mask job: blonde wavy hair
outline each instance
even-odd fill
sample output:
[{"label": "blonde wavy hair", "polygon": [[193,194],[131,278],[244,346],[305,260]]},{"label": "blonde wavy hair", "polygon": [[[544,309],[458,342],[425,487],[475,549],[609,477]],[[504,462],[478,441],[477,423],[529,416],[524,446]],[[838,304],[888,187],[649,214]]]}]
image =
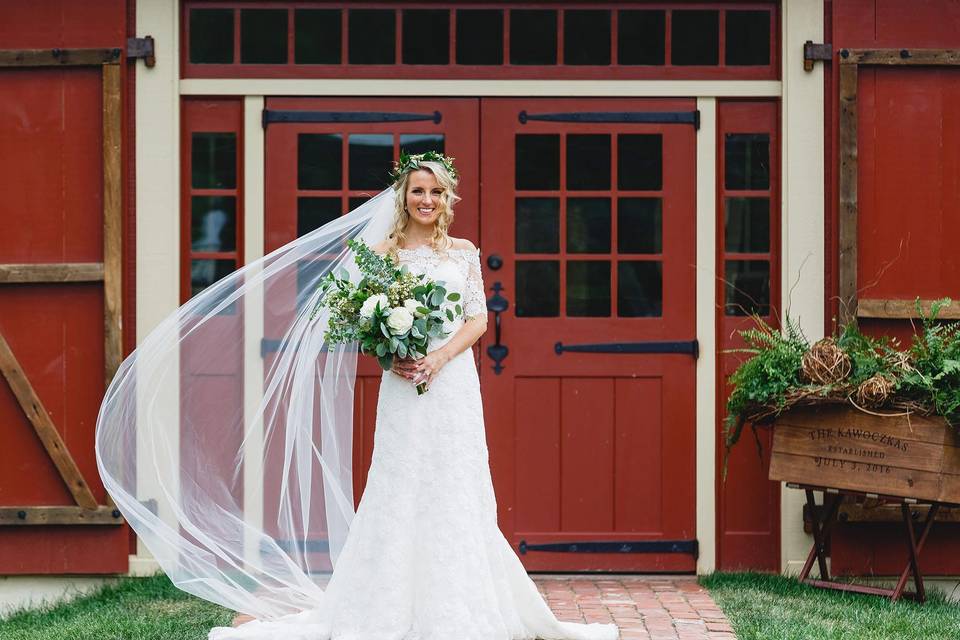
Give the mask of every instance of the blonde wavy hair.
[{"label": "blonde wavy hair", "polygon": [[442,190],[439,203],[440,213],[434,225],[434,231],[429,246],[439,251],[445,251],[453,245],[449,237],[448,230],[454,219],[454,204],[461,199],[456,192],[458,181],[440,162],[422,161],[417,166],[404,173],[394,186],[396,191],[394,223],[388,238],[387,254],[397,261],[397,248],[406,240],[406,232],[410,223],[410,215],[406,208],[406,199],[410,175],[414,171],[423,169],[431,172],[435,177]]}]

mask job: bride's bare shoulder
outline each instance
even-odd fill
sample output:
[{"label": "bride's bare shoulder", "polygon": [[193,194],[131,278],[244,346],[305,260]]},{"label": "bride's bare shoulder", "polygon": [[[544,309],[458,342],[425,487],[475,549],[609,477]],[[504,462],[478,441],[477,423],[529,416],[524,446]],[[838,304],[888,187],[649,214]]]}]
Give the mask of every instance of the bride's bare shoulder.
[{"label": "bride's bare shoulder", "polygon": [[380,255],[386,254],[388,250],[390,245],[389,240],[384,240],[370,247],[376,253]]},{"label": "bride's bare shoulder", "polygon": [[461,238],[455,238],[451,237],[452,247],[454,249],[475,251],[476,247],[470,240]]}]

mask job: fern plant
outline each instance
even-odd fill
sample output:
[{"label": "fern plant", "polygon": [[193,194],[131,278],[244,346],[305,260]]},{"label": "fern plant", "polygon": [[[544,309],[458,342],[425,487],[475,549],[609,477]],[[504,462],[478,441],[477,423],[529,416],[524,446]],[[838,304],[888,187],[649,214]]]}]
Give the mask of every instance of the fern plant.
[{"label": "fern plant", "polygon": [[947,323],[936,319],[941,310],[952,303],[949,298],[934,301],[929,314],[923,312],[918,299],[916,303],[917,312],[922,321],[922,330],[915,333],[910,348],[903,352],[895,340],[866,336],[854,322],[842,327],[834,342],[850,359],[850,373],[841,381],[827,385],[809,384],[801,374],[804,354],[810,349],[810,344],[796,323],[788,318],[782,332],[768,325],[761,317],[753,316],[755,327],[740,332],[748,347],[729,351],[751,354],[750,358],[741,364],[730,378],[733,389],[727,401],[726,440],[728,448],[737,442],[746,423],[773,418],[791,405],[848,402],[862,383],[879,375],[892,382],[894,391],[885,405],[892,409],[942,416],[951,424],[960,427],[960,322]]},{"label": "fern plant", "polygon": [[808,350],[810,345],[799,326],[788,317],[783,333],[772,327],[756,314],[753,319],[756,326],[739,332],[747,344],[747,348],[735,349],[730,352],[751,354],[751,358],[742,363],[732,375],[730,381],[734,388],[727,401],[726,436],[728,445],[735,443],[739,438],[747,416],[758,407],[771,407],[781,410],[785,405],[788,391],[801,385],[800,374],[803,354]]}]

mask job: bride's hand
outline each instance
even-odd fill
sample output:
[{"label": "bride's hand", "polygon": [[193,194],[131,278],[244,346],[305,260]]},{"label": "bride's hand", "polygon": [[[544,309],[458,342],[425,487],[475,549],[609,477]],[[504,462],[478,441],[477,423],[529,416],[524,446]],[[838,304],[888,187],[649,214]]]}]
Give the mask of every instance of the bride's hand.
[{"label": "bride's hand", "polygon": [[429,353],[415,362],[415,383],[425,382],[428,388],[439,371],[450,359],[445,350],[438,349]]},{"label": "bride's hand", "polygon": [[416,361],[412,359],[406,358],[402,359],[395,357],[392,364],[391,369],[394,373],[408,380],[414,380],[417,374],[416,365]]}]

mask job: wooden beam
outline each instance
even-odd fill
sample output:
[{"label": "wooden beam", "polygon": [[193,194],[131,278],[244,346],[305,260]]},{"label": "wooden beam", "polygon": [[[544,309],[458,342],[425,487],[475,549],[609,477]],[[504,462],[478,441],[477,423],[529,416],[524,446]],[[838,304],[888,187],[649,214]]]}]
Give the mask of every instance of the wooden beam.
[{"label": "wooden beam", "polygon": [[960,50],[942,49],[841,49],[839,58],[841,65],[879,65],[902,66],[955,66],[960,65]]},{"label": "wooden beam", "polygon": [[0,333],[0,371],[6,379],[14,395],[55,465],[77,504],[88,509],[95,509],[98,505],[90,489],[65,445],[50,416],[21,368],[4,336]]},{"label": "wooden beam", "polygon": [[122,89],[120,65],[106,64],[102,68],[103,188],[104,246],[104,317],[105,339],[105,387],[109,385],[122,361],[123,354],[121,325],[122,319],[122,178],[121,155],[122,123]]},{"label": "wooden beam", "polygon": [[[902,319],[920,318],[914,300],[872,299],[863,299],[858,301],[857,316],[863,318]],[[942,308],[937,315],[938,319],[953,320],[960,320],[960,301],[953,300],[950,305]],[[929,315],[933,300],[921,300],[920,305],[924,315]]]},{"label": "wooden beam", "polygon": [[30,263],[28,264],[0,264],[0,283],[51,283],[74,282],[98,282],[104,280],[104,265],[100,263]]},{"label": "wooden beam", "polygon": [[24,506],[20,507],[0,507],[0,526],[5,525],[28,526],[35,525],[119,525],[124,523],[124,519],[115,508],[107,506],[97,506],[92,509],[70,506]]},{"label": "wooden beam", "polygon": [[857,256],[858,200],[857,187],[858,171],[857,128],[858,124],[857,109],[858,65],[841,65],[839,76],[839,100],[840,104],[839,127],[839,261],[839,295],[840,299],[839,322],[843,324],[856,320],[857,300]]},{"label": "wooden beam", "polygon": [[[871,506],[845,502],[840,508],[838,516],[842,522],[855,523],[897,523],[902,522],[901,508],[899,504],[887,504]],[[936,518],[936,522],[960,522],[960,509],[944,508],[938,511]],[[918,505],[913,509],[920,519],[925,518],[930,508],[930,505]]]},{"label": "wooden beam", "polygon": [[0,67],[86,66],[92,66],[111,63],[119,63],[121,52],[120,48],[86,49],[55,49],[0,50]]}]

